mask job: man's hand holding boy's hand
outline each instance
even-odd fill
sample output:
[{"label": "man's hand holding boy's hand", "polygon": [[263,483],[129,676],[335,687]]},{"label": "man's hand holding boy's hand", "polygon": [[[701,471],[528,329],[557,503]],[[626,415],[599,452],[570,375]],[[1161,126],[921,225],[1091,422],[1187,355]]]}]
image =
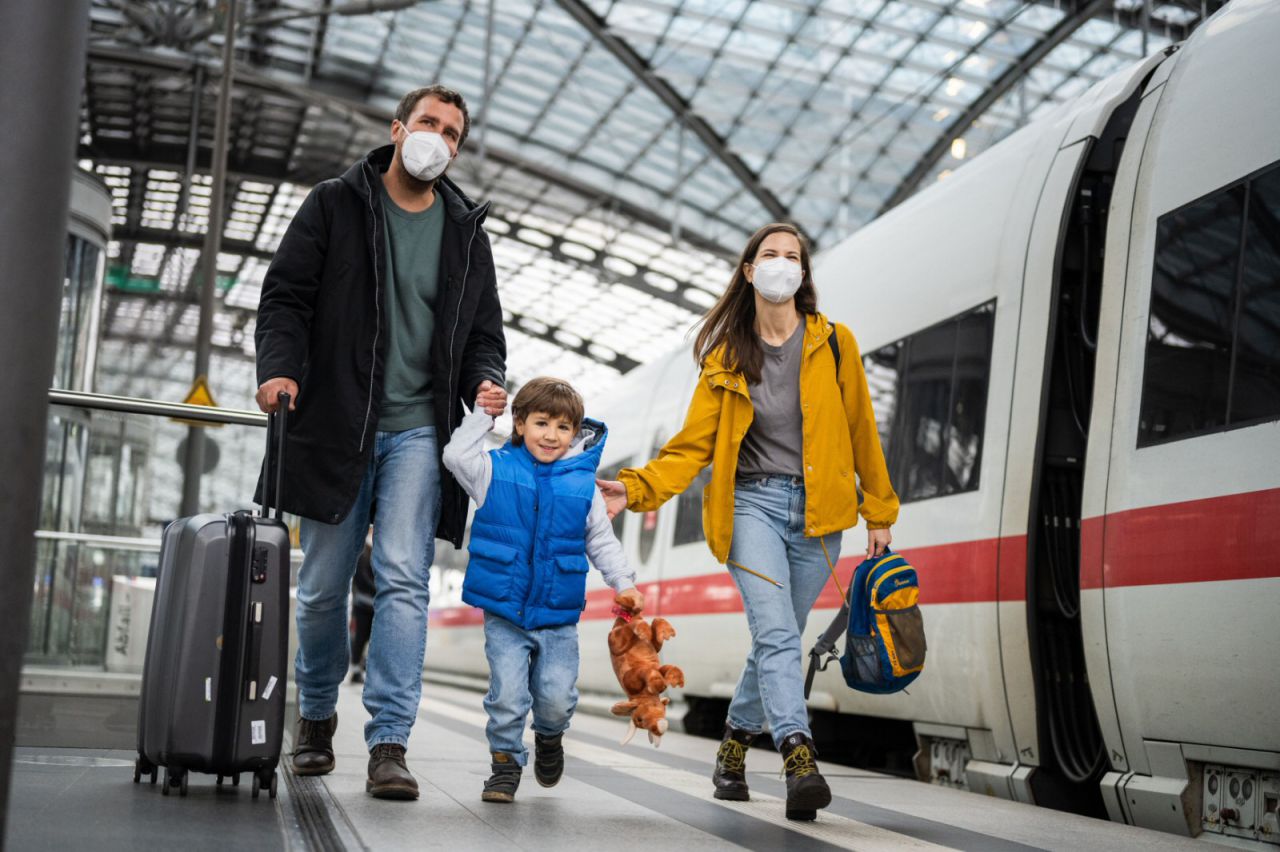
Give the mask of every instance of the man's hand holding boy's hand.
[{"label": "man's hand holding boy's hand", "polygon": [[478,385],[476,401],[477,408],[483,408],[490,416],[497,417],[501,415],[505,409],[507,402],[507,393],[504,387],[486,379]]},{"label": "man's hand holding boy's hand", "polygon": [[643,610],[644,604],[644,596],[635,586],[624,590],[615,597],[614,602],[619,606],[626,610],[633,615],[637,615]]}]

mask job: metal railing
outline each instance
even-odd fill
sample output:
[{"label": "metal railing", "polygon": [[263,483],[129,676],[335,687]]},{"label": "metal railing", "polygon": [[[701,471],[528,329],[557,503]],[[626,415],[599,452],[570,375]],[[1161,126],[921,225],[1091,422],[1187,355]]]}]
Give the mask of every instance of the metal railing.
[{"label": "metal railing", "polygon": [[[223,459],[218,477],[206,478],[204,512],[246,507],[258,469],[258,430],[267,426],[267,415],[254,411],[219,408],[103,394],[52,389],[47,392],[50,414],[46,462],[42,483],[41,521],[34,535],[37,546],[32,570],[35,589],[26,663],[59,667],[105,666],[110,671],[130,670],[140,661],[119,652],[130,619],[149,609],[152,587],[147,584],[157,571],[163,525],[179,513],[172,456],[191,423],[215,428]],[[292,559],[296,570],[302,554],[295,552]],[[140,648],[144,635],[132,643]]]},{"label": "metal railing", "polygon": [[50,404],[80,408],[167,417],[210,423],[247,425],[266,427],[268,419],[266,414],[245,410],[220,408],[101,394],[60,390],[49,390],[48,397]]}]

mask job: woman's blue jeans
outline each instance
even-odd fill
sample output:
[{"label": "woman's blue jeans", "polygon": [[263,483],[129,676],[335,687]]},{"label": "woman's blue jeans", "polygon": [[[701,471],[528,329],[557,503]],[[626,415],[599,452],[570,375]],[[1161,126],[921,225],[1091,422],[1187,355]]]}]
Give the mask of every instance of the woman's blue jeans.
[{"label": "woman's blue jeans", "polygon": [[782,583],[782,589],[737,567],[728,568],[741,594],[753,643],[729,708],[728,721],[735,728],[760,733],[767,724],[776,744],[797,731],[811,735],[803,689],[805,653],[800,640],[809,613],[831,573],[820,542],[824,541],[833,564],[839,557],[841,533],[831,533],[822,539],[805,536],[805,489],[801,478],[786,475],[739,481],[735,489],[734,527],[729,559]]},{"label": "woman's blue jeans", "polygon": [[298,638],[296,677],[300,715],[308,719],[328,719],[335,711],[339,687],[347,672],[349,659],[348,604],[352,578],[369,527],[371,507],[376,503],[372,558],[376,589],[372,630],[369,643],[363,701],[372,718],[365,724],[365,740],[370,749],[383,742],[405,746],[419,706],[427,630],[428,586],[441,500],[435,426],[376,434],[374,450],[355,502],[345,519],[336,525],[303,518],[300,529],[304,560],[299,572],[296,615]]}]

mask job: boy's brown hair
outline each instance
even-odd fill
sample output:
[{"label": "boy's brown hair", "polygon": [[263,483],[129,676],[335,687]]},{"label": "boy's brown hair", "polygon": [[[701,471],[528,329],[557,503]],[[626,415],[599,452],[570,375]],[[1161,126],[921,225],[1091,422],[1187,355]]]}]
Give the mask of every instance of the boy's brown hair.
[{"label": "boy's brown hair", "polygon": [[[566,419],[572,423],[575,433],[580,429],[584,415],[584,402],[579,393],[568,383],[559,379],[546,376],[534,378],[520,388],[512,404],[513,419],[522,422],[535,411]],[[523,437],[513,431],[511,438],[513,445],[520,446],[523,442]]]}]

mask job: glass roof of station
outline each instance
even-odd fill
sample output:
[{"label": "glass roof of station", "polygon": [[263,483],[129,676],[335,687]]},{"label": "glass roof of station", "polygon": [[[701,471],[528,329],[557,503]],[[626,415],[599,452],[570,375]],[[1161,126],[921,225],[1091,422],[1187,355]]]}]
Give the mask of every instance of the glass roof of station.
[{"label": "glass roof of station", "polygon": [[[792,220],[822,247],[835,243],[923,186],[943,178],[1018,127],[1131,62],[1182,38],[1222,1],[1156,0],[1144,26],[1141,0],[750,0],[509,0],[471,3],[394,0],[242,0],[229,163],[231,178],[214,333],[215,352],[231,360],[250,358],[258,292],[271,253],[311,183],[340,173],[366,150],[387,141],[390,114],[404,91],[435,80],[460,90],[472,106],[473,134],[450,174],[471,196],[494,203],[489,222],[507,326],[513,382],[550,371],[593,392],[634,367],[683,344],[692,321],[718,297],[746,235],[769,220]],[[93,0],[90,50],[82,119],[81,163],[102,175],[114,197],[116,238],[110,247],[107,337],[160,350],[192,347],[197,320],[194,281],[207,214],[221,28],[208,0]],[[196,175],[185,179],[195,117]]]}]

